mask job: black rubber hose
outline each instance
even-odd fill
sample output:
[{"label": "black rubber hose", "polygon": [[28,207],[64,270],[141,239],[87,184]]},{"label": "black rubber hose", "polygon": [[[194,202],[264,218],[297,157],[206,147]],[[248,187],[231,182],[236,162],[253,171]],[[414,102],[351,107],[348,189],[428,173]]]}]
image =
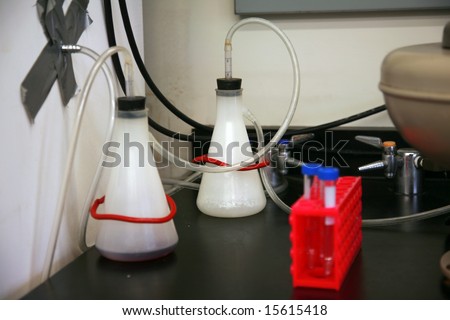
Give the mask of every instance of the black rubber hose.
[{"label": "black rubber hose", "polygon": [[[143,76],[149,86],[151,85],[147,82],[151,83],[155,90],[151,89],[154,93],[159,92],[165,101],[176,110],[184,116],[187,117],[168,101],[162,94],[151,79],[139,54],[132,30],[126,5],[125,0],[119,0],[122,16],[129,41],[134,57]],[[348,117],[320,125],[296,130],[288,130],[285,136],[321,131],[336,127],[356,121],[386,110],[386,106],[382,105]],[[159,132],[169,137],[186,141],[194,141],[196,140],[194,135],[188,135],[175,132],[163,127],[150,118],[148,118],[149,125]],[[112,46],[116,45],[112,18],[111,1],[109,0],[104,0],[105,10],[105,18],[107,29],[109,45]],[[116,59],[116,63],[113,58],[114,68],[118,77],[122,88],[125,93],[125,82],[122,69],[117,55],[115,55]],[[212,131],[212,128],[199,124],[201,126],[205,128],[207,132]],[[208,137],[196,137],[199,139],[210,138]],[[200,130],[205,130],[201,128],[196,128]],[[178,116],[175,110],[174,114]]]},{"label": "black rubber hose", "polygon": [[[111,0],[104,0],[105,20],[108,42],[110,47],[116,45],[116,41],[113,22],[111,3]],[[157,123],[152,119],[148,116],[148,124],[153,128],[162,134],[180,140],[194,142],[196,137],[193,135],[188,135],[172,131],[162,126]],[[125,91],[125,79],[124,75],[119,58],[117,54],[112,56],[113,66],[120,85],[124,93]],[[204,139],[208,139],[211,137],[197,137],[197,139],[206,138]]]},{"label": "black rubber hose", "polygon": [[147,71],[144,63],[140,55],[135,39],[131,25],[126,3],[124,0],[119,0],[119,4],[122,18],[124,26],[130,47],[134,58],[141,73],[150,89],[166,108],[170,111],[180,119],[186,123],[199,130],[207,131],[208,132],[212,132],[213,128],[202,124],[197,122],[186,115],[174,106],[163,94],[158,88],[155,84]]},{"label": "black rubber hose", "polygon": [[311,133],[337,127],[348,123],[368,117],[386,110],[385,104],[380,106],[376,107],[357,114],[353,115],[349,117],[330,122],[321,125],[304,128],[296,130],[290,130],[284,135],[288,136],[307,133]]},{"label": "black rubber hose", "polygon": [[[107,33],[108,43],[110,47],[116,46],[116,40],[115,33],[113,25],[113,21],[111,4],[111,0],[104,0],[105,21],[106,29]],[[125,78],[121,66],[118,54],[117,53],[111,56],[114,69],[119,82],[123,92],[126,92],[125,85]]]},{"label": "black rubber hose", "polygon": [[180,133],[175,132],[160,125],[148,116],[148,122],[149,126],[153,128],[163,135],[179,140],[184,141],[194,142],[197,141],[208,141],[211,139],[211,135],[205,136],[198,136],[194,134],[188,135]]}]

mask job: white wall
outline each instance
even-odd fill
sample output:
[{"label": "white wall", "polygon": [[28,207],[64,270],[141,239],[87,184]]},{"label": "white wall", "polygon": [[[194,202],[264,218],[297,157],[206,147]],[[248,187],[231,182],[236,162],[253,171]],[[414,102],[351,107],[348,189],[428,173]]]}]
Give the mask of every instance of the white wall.
[{"label": "white wall", "polygon": [[[0,133],[3,151],[0,160],[0,205],[0,298],[20,298],[39,283],[48,244],[50,229],[54,218],[71,131],[76,110],[77,98],[72,99],[67,107],[62,106],[58,85],[54,85],[48,97],[32,125],[29,120],[20,99],[20,85],[29,70],[47,41],[37,17],[35,1],[0,1],[0,58],[1,82]],[[53,273],[81,253],[78,247],[79,215],[96,163],[106,126],[108,93],[102,74],[96,81],[88,103],[73,174],[57,249]],[[108,48],[103,13],[102,1],[91,1],[88,10],[94,22],[84,33],[78,43],[91,48],[100,53]],[[142,1],[127,1],[138,44],[142,45]],[[78,85],[81,87],[93,63],[91,59],[80,55],[74,55],[74,69]],[[123,30],[117,30],[119,44],[126,44]],[[136,85],[138,94],[144,94],[143,82],[139,78]],[[114,6],[116,21],[119,22],[118,9]],[[71,1],[65,1],[66,9]]]},{"label": "white wall", "polygon": [[[297,112],[292,124],[298,126],[319,124],[351,115],[383,104],[383,99],[378,87],[380,65],[385,55],[395,48],[414,44],[440,41],[443,27],[450,18],[450,13],[446,11],[440,13],[362,14],[322,15],[293,15],[266,17],[285,31],[296,49],[301,66],[301,97]],[[146,61],[152,76],[162,91],[189,116],[202,123],[213,124],[215,117],[215,79],[223,76],[223,44],[228,29],[241,18],[234,14],[234,0],[156,0],[144,2],[144,26]],[[282,43],[273,33],[263,27],[251,25],[241,28],[233,37],[233,76],[243,77],[244,99],[264,126],[276,126],[281,122],[288,105],[292,88],[290,61]],[[158,102],[152,102],[156,117],[164,124],[182,132],[189,132],[190,127],[177,120],[166,111],[160,111]],[[393,126],[386,112],[351,125]]]}]

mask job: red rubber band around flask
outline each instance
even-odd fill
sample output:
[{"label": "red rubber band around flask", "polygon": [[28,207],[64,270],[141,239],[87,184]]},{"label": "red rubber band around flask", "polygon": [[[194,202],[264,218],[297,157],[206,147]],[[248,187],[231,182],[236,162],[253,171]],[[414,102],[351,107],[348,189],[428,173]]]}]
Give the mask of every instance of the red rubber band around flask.
[{"label": "red rubber band around flask", "polygon": [[[209,157],[206,155],[200,155],[202,156],[195,157],[192,161],[192,162],[197,163],[209,163],[214,164],[218,166],[228,166],[230,165],[220,160]],[[258,163],[245,167],[242,168],[236,171],[246,171],[258,169],[262,168],[268,165],[270,163],[267,161],[263,161],[259,163]]]},{"label": "red rubber band around flask", "polygon": [[177,208],[174,200],[168,195],[165,195],[170,208],[170,212],[167,216],[158,218],[148,218],[134,217],[117,214],[105,213],[100,214],[96,212],[99,205],[105,202],[105,195],[101,198],[95,200],[90,210],[91,215],[94,219],[101,220],[114,220],[126,222],[138,223],[161,224],[172,220],[176,213]]}]

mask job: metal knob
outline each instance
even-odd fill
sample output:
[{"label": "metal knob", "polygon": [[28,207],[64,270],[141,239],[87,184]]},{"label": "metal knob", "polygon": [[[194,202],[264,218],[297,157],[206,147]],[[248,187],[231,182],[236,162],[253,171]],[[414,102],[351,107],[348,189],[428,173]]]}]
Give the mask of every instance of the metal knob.
[{"label": "metal knob", "polygon": [[357,169],[360,171],[365,171],[383,168],[385,169],[385,176],[390,179],[394,177],[397,171],[399,165],[397,156],[396,158],[397,150],[396,143],[393,141],[382,141],[379,137],[363,136],[356,136],[355,139],[359,141],[383,150],[382,159],[378,161],[362,166]]}]

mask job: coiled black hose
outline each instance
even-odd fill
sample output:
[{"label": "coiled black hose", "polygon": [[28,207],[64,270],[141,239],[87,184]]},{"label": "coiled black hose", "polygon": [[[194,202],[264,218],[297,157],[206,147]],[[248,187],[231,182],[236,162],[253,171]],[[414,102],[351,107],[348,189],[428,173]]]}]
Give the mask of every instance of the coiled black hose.
[{"label": "coiled black hose", "polygon": [[[140,71],[146,83],[161,103],[170,111],[180,119],[194,128],[200,131],[212,132],[212,128],[208,126],[201,124],[190,118],[173,105],[163,94],[154,83],[147,70],[140,54],[135,40],[125,0],[119,0],[119,4],[122,18],[129,43],[133,56]],[[309,127],[296,130],[288,130],[285,136],[321,131],[340,126],[358,120],[362,119],[386,110],[386,106],[382,105],[351,116],[316,126]],[[148,124],[157,131],[167,136],[184,141],[194,141],[205,137],[194,136],[193,134],[189,135],[175,132],[160,125],[149,117]],[[116,45],[111,6],[111,0],[104,0],[105,18],[106,28],[107,26],[108,41],[110,46]],[[125,82],[123,72],[117,55],[112,57],[114,68],[122,88],[125,92]]]}]

